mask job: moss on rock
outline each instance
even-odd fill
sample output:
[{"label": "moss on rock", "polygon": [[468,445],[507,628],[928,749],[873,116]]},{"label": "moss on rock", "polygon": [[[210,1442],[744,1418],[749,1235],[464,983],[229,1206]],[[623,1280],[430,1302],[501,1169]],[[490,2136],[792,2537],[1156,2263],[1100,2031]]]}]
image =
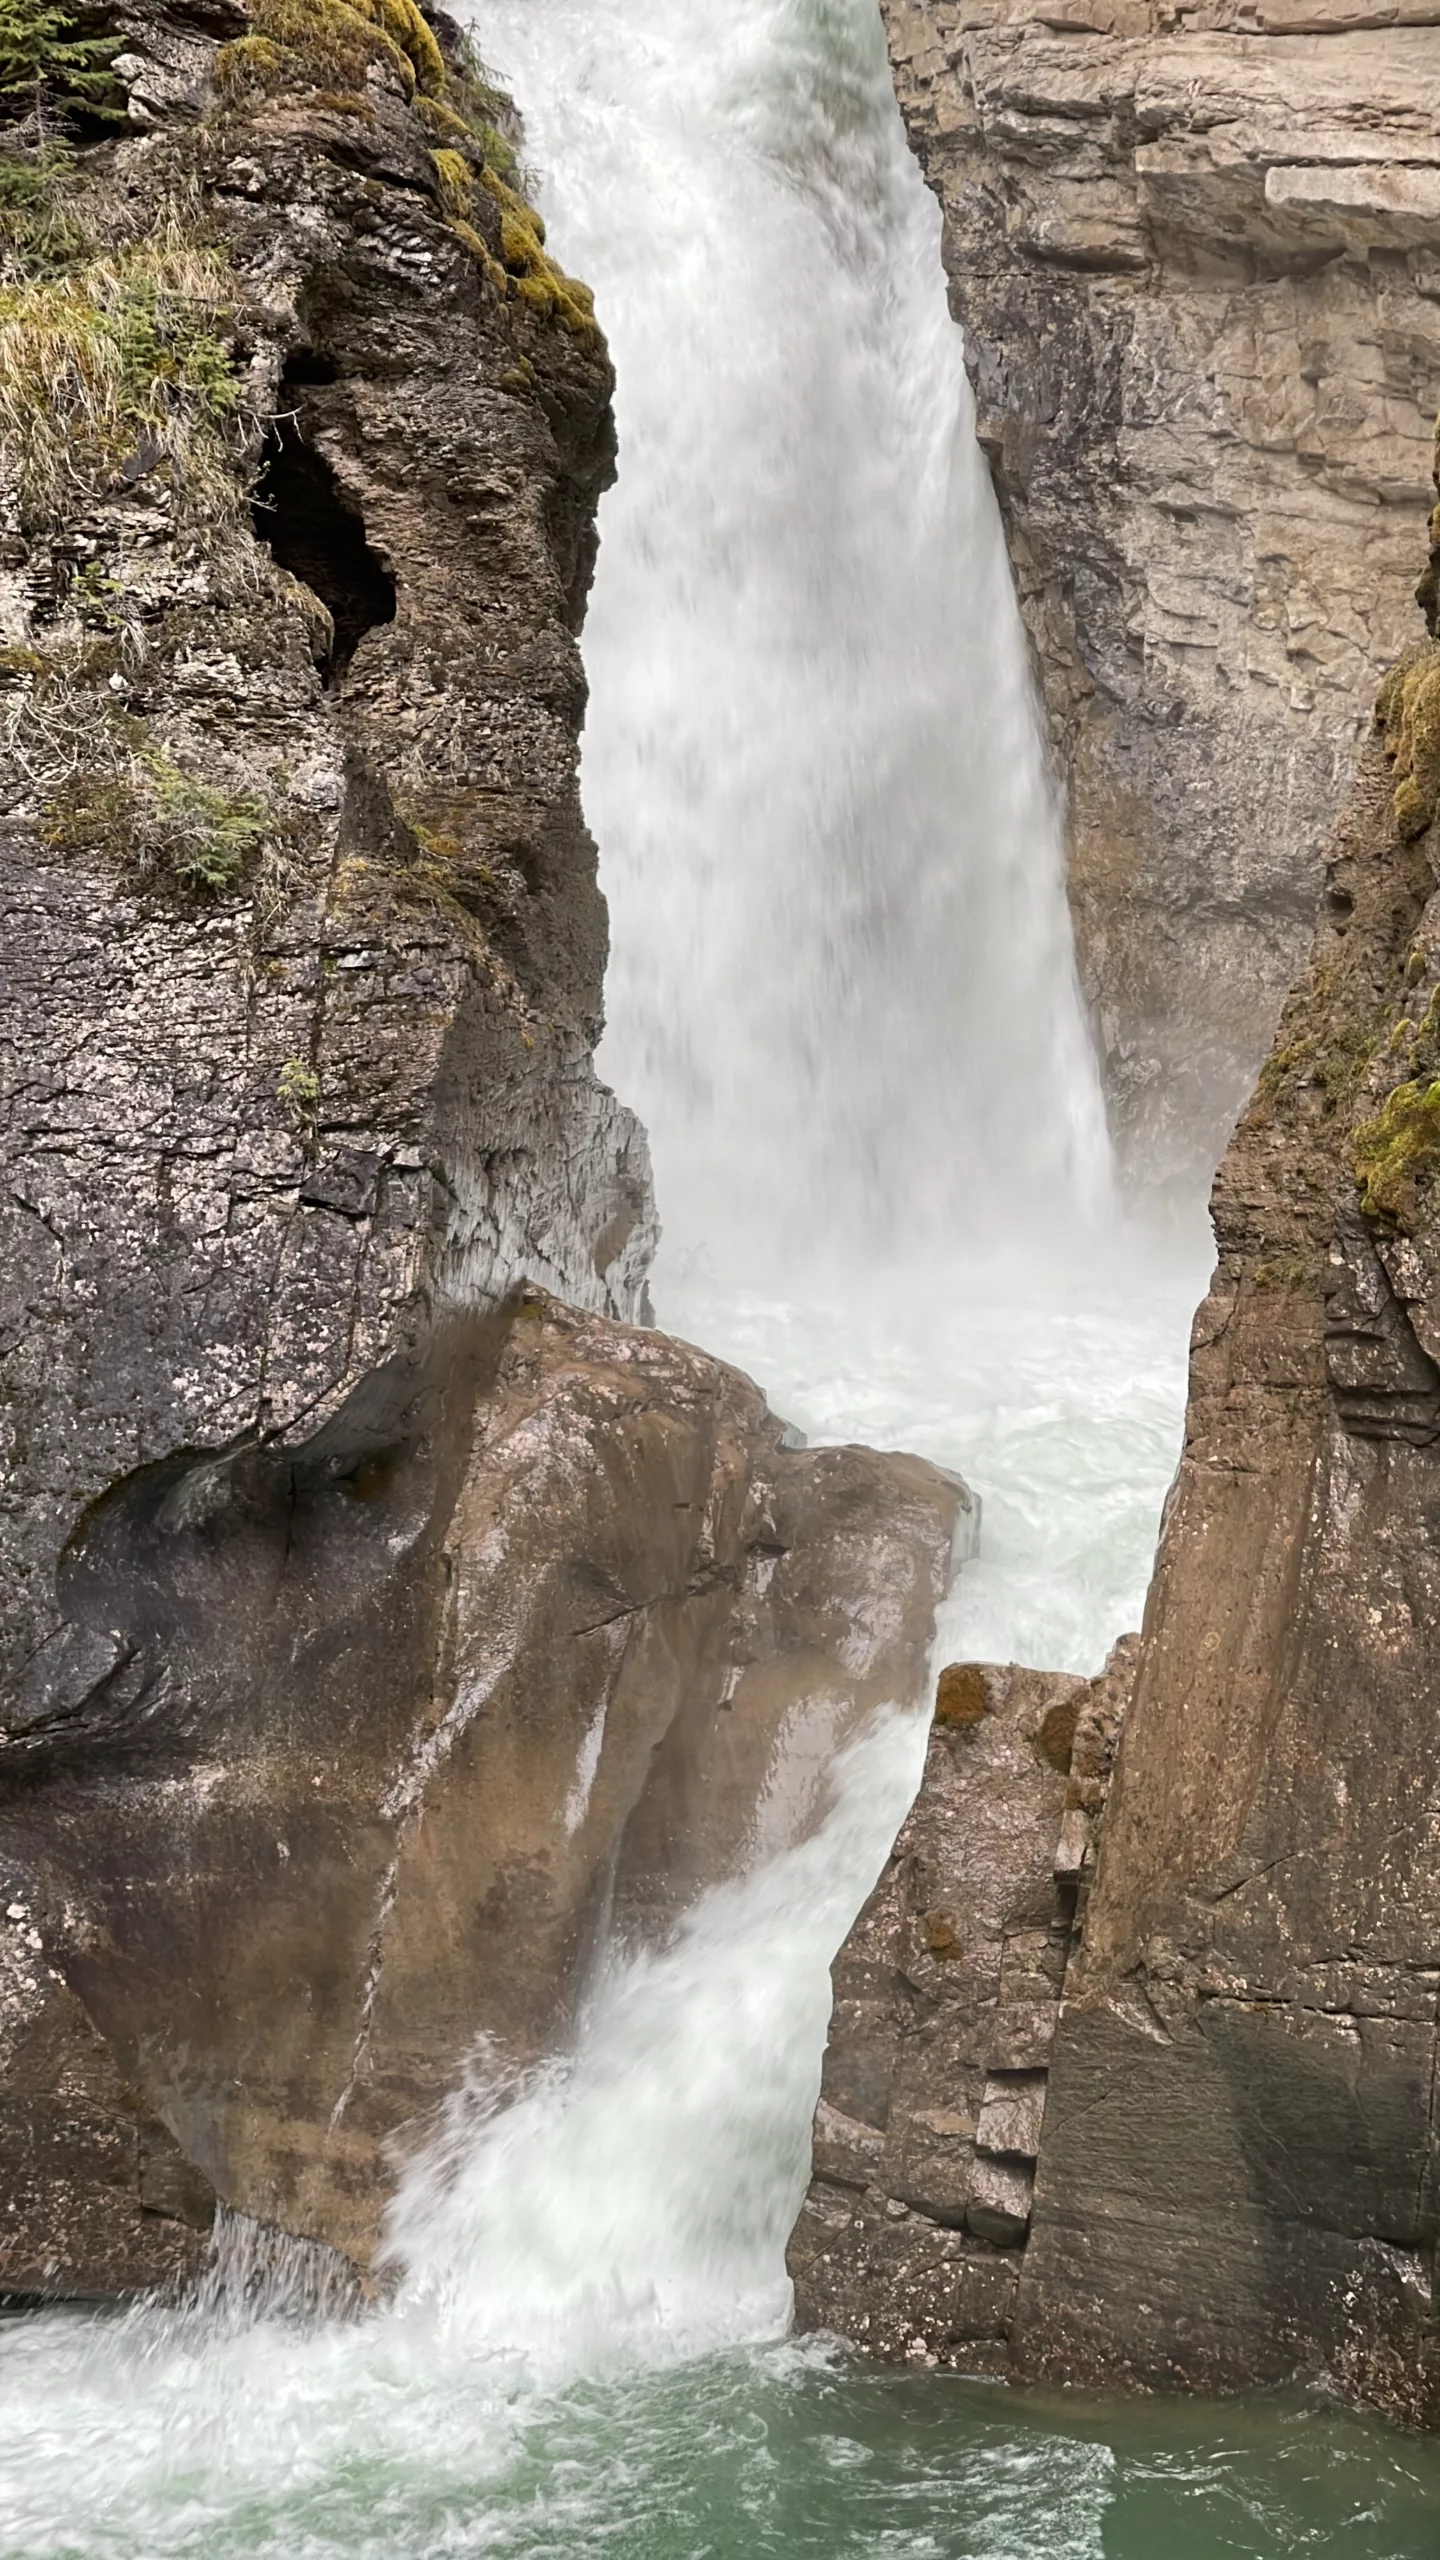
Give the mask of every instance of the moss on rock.
[{"label": "moss on rock", "polygon": [[1406,653],[1390,671],[1380,689],[1375,716],[1396,775],[1393,807],[1397,827],[1403,839],[1411,840],[1426,832],[1440,805],[1440,644],[1425,641]]},{"label": "moss on rock", "polygon": [[555,317],[577,336],[593,334],[596,327],[592,294],[587,286],[565,275],[546,252],[543,219],[498,173],[488,167],[481,173],[481,182],[500,210],[501,258],[517,298],[529,308],[546,317]]},{"label": "moss on rock", "polygon": [[167,886],[192,895],[213,897],[238,888],[276,826],[273,812],[252,794],[230,794],[184,771],[164,746],[149,743],[132,750],[116,770],[79,767],[50,791],[45,803],[41,831],[47,843],[60,850],[94,853],[114,863],[140,886]]},{"label": "moss on rock", "polygon": [[250,10],[252,32],[221,48],[214,71],[221,94],[235,101],[292,90],[319,92],[362,107],[366,74],[373,65],[389,69],[407,99],[422,95],[442,100],[447,90],[447,73],[437,38],[413,0],[254,0]]},{"label": "moss on rock", "polygon": [[1400,1085],[1386,1099],[1378,1115],[1356,1128],[1351,1143],[1351,1165],[1361,1190],[1361,1205],[1365,1215],[1407,1232],[1412,1230],[1419,1214],[1422,1186],[1427,1187],[1440,1161],[1440,1078],[1424,1083],[1413,1081]]},{"label": "moss on rock", "polygon": [[983,1671],[977,1664],[949,1664],[939,1675],[933,1722],[948,1730],[966,1730],[977,1726],[990,1711],[990,1698]]}]

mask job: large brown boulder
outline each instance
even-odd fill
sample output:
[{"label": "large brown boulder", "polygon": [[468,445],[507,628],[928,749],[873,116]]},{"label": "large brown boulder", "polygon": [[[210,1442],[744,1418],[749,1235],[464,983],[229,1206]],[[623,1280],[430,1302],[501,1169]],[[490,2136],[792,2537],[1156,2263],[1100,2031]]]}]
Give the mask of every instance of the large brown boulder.
[{"label": "large brown boulder", "polygon": [[[391,2178],[388,2138],[424,2122],[483,2031],[502,2067],[560,2044],[605,1926],[654,1941],[695,1893],[745,1863],[762,1798],[784,1800],[791,1837],[816,1815],[815,1767],[869,1711],[918,1698],[964,1490],[921,1461],[845,1449],[798,1449],[748,1380],[690,1347],[528,1293],[495,1316],[453,1320],[424,1354],[377,1372],[311,1439],[166,1460],[113,1487],[71,1538],[59,1583],[67,1680],[0,1740],[0,1868],[45,1959],[15,1991],[15,2034],[58,1996],[164,2150],[176,2192],[204,2192],[367,2265]],[[0,2282],[21,2290],[110,2290],[155,2272],[96,2194],[116,2182],[99,2136],[68,2186],[55,2185],[12,2247],[0,2217]],[[22,2102],[50,2142],[65,2093],[53,2073],[49,2090],[10,2090],[0,2128]]]}]

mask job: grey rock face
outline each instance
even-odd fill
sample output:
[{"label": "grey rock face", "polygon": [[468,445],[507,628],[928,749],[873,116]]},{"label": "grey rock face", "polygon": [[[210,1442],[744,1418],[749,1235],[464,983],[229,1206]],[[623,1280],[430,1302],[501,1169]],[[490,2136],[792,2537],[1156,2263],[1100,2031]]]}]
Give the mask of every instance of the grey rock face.
[{"label": "grey rock face", "polygon": [[367,2275],[396,2165],[485,2033],[501,2068],[562,2041],[604,1924],[653,1940],[697,1889],[744,1864],[762,1795],[809,1819],[802,1778],[869,1708],[917,1696],[964,1489],[912,1460],[794,1450],[748,1380],[641,1327],[654,1223],[643,1134],[594,1076],[606,923],[575,785],[584,690],[576,640],[613,442],[610,366],[583,289],[561,275],[503,170],[492,97],[469,123],[455,29],[343,27],[353,91],[320,80],[305,34],[252,51],[238,12],[135,4],[125,16],[132,137],[82,155],[73,279],[90,330],[129,293],[180,350],[143,428],[122,409],[98,445],[77,416],[64,469],[43,468],[44,401],[10,438],[0,561],[0,1033],[0,1380],[6,1429],[0,1543],[0,2291],[100,2297],[194,2275],[219,2200],[229,2261],[254,2235],[341,2285]]},{"label": "grey rock face", "polygon": [[[396,1418],[376,1384],[422,1361],[459,1312],[494,1306],[530,1274],[594,1309],[633,1314],[655,1234],[643,1134],[593,1076],[606,928],[575,784],[584,693],[576,638],[594,545],[595,501],[614,467],[604,341],[568,287],[562,311],[534,234],[492,192],[464,129],[437,162],[413,68],[379,37],[351,97],[316,95],[300,60],[273,95],[223,85],[221,38],[244,38],[240,11],[135,0],[120,68],[137,135],[81,155],[67,206],[84,330],[127,297],[169,338],[158,426],[91,439],[84,417],[50,416],[59,366],[7,443],[0,525],[0,2286],[20,2293],[110,2294],[192,2272],[205,2248],[214,2194],[261,2195],[243,2126],[270,2103],[283,2123],[304,2083],[305,2012],[340,1999],[314,2054],[356,2039],[343,1990],[314,1988],[286,1922],[305,1863],[339,1937],[374,1925],[374,1804],[365,1844],[342,1841],[309,1759],[302,1807],[270,1780],[227,1797],[221,1772],[254,1767],[267,1703],[346,1752],[342,1691],[352,1706],[391,1663],[387,1712],[422,1719],[434,1669],[401,1563],[386,1553],[376,1586],[409,1592],[393,1630],[372,1615],[364,1670],[343,1665],[363,1616],[364,1537],[319,1542],[337,1577],[328,1651],[273,1552],[276,1507],[312,1483],[327,1425],[348,1449]],[[218,2068],[206,2000],[265,1978],[266,1949],[285,1948],[284,1995],[264,2060],[240,2053],[238,2096]],[[282,2139],[264,2191],[281,2218],[299,2216],[307,2127]],[[232,1937],[192,1871],[203,1834],[221,1903],[229,1876]],[[212,413],[185,366],[197,343],[230,405]],[[467,171],[472,222],[458,228],[442,189]],[[65,468],[43,467],[45,432],[65,434]]]},{"label": "grey rock face", "polygon": [[1157,0],[883,0],[899,96],[913,143],[943,207],[952,304],[967,333],[979,434],[992,465],[1070,814],[1070,881],[1079,955],[1123,1150],[1151,1173],[1210,1174],[1307,947],[1324,845],[1381,672],[1408,635],[1440,367],[1440,18],[1435,1],[1279,0],[1172,7]]},{"label": "grey rock face", "polygon": [[922,1787],[887,1867],[833,1966],[835,2001],[814,2133],[813,2180],[789,2247],[799,2325],[836,2331],[875,2354],[998,2373],[1010,2370],[1010,2338],[1046,2112],[1049,2062],[1093,1861],[1093,1828],[1103,1804],[1135,1647],[1125,1639],[1100,1681],[973,1664],[943,1672]]},{"label": "grey rock face", "polygon": [[[494,1304],[520,1275],[619,1316],[637,1312],[654,1231],[644,1136],[594,1077],[606,924],[575,785],[584,689],[576,640],[593,548],[594,502],[612,471],[611,374],[602,338],[520,300],[499,259],[447,223],[425,130],[379,73],[363,117],[288,96],[154,130],[82,164],[79,215],[129,243],[185,216],[224,270],[245,400],[229,457],[235,503],[197,521],[174,471],[100,472],[45,511],[12,486],[0,584],[4,1085],[0,1098],[0,1364],[6,1435],[0,1579],[5,1654],[23,1664],[54,1637],[54,1559],[76,1519],[116,1478],[175,1451],[320,1425],[364,1376],[452,1305]],[[261,841],[233,888],[189,891],[143,839],[170,794],[181,850],[226,818]],[[178,22],[147,9],[133,23],[163,54]],[[179,21],[201,87],[217,45]],[[475,218],[499,231],[499,206],[479,189]]]}]

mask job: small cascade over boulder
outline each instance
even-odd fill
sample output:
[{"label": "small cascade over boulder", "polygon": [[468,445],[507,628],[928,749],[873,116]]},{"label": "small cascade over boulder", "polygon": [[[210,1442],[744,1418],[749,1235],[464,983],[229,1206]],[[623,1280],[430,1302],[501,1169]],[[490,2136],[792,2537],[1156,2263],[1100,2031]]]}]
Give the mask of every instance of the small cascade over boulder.
[{"label": "small cascade over boulder", "polygon": [[150,2278],[162,2154],[189,2231],[203,2228],[205,2194],[368,2267],[404,2127],[417,2137],[482,2038],[491,2068],[515,2073],[565,2044],[604,1944],[658,1944],[699,1893],[801,1837],[826,1806],[822,1777],[836,1750],[880,1707],[918,1702],[956,1527],[972,1510],[963,1487],[918,1459],[798,1446],[741,1374],[653,1331],[579,1313],[531,1289],[493,1316],[454,1320],[424,1351],[371,1376],[309,1442],[170,1460],[118,1485],[77,1530],[60,1576],[65,1627],[44,1700],[14,1711],[0,1751],[0,1870],[43,1959],[0,1996],[14,2038],[50,2055],[26,2082],[27,2122],[57,2158],[77,2057],[104,2049],[126,2092],[96,2099],[94,2141],[71,2138],[70,2173],[12,2244],[0,2225],[0,2283],[18,2291],[114,2291]]}]

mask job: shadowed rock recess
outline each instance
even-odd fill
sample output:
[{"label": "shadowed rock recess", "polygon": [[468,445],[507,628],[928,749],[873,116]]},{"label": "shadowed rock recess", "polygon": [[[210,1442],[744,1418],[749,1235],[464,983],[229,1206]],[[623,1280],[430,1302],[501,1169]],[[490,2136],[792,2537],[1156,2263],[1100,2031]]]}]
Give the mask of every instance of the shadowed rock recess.
[{"label": "shadowed rock recess", "polygon": [[1429,436],[1440,395],[1440,0],[883,0],[900,105],[943,212],[952,305],[966,329],[980,436],[991,462],[1057,758],[1070,792],[1070,900],[1121,1147],[1149,1171],[1207,1179],[1269,1043],[1284,994],[1302,964],[1319,884],[1318,865],[1382,671],[1409,635],[1414,555],[1426,507]]},{"label": "shadowed rock recess", "polygon": [[[1220,2390],[1312,2379],[1414,2422],[1440,2424],[1440,2333],[1434,2296],[1440,2213],[1440,1578],[1440,640],[1413,646],[1385,679],[1351,799],[1330,846],[1315,946],[1213,1190],[1218,1269],[1194,1330],[1184,1454],[1167,1512],[1079,1948],[1061,1948],[1066,1912],[1047,1904],[1044,1848],[1059,1819],[1036,1675],[986,1675],[986,1719],[933,1740],[925,1785],[888,1877],[838,1962],[834,2051],[816,2138],[816,2181],[792,2251],[807,2316],[909,2352],[1068,2381]],[[1064,1983],[1041,2093],[1039,2045],[1008,2042],[1011,1940],[1033,1974]],[[999,2236],[980,2171],[993,2158],[1008,2176],[1009,2272],[974,2245]],[[1082,1696],[1070,1779],[1078,1807],[1096,1774]],[[1420,589],[1434,620],[1437,550]]]},{"label": "shadowed rock recess", "polygon": [[654,1228],[644,1136],[593,1074],[607,927],[575,784],[584,691],[577,641],[613,446],[610,364],[585,291],[552,264],[516,173],[514,120],[450,22],[407,5],[137,4],[116,15],[114,115],[73,119],[80,156],[59,173],[30,161],[23,119],[0,135],[36,181],[6,239],[0,626],[3,1093],[0,1307],[5,1446],[0,1513],[0,2291],[103,2296],[186,2275],[203,2259],[216,2199],[368,2266],[401,2128],[421,2125],[483,2030],[505,2064],[562,2038],[607,1913],[628,1936],[664,1930],[683,1897],[742,1862],[767,1799],[807,1820],[804,1776],[868,1706],[916,1696],[964,1489],[916,1461],[794,1449],[747,1380],[643,1327]]}]

